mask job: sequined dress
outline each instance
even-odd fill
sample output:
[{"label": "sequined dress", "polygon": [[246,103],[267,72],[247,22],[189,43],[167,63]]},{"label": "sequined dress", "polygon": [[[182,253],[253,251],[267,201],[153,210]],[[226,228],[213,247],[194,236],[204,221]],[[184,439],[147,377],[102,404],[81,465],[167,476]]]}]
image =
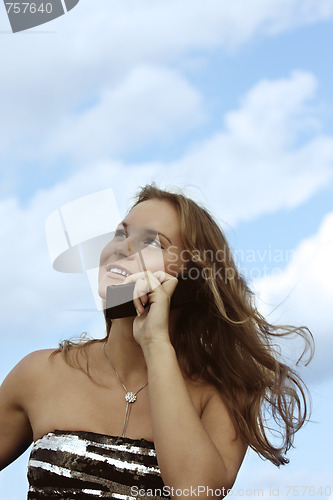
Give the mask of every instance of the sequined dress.
[{"label": "sequined dress", "polygon": [[153,443],[144,439],[138,440],[83,431],[65,431],[55,430],[38,439],[33,445],[28,464],[28,479],[29,483],[28,500],[46,499],[53,500],[67,499],[116,498],[120,500],[135,500],[139,498],[160,499],[170,498],[162,480]]}]

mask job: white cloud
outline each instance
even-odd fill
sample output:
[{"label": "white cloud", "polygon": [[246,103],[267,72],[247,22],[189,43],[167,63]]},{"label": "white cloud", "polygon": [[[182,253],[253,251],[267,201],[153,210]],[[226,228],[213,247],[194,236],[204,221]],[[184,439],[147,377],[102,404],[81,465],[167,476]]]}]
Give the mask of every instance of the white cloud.
[{"label": "white cloud", "polygon": [[[93,306],[88,283],[78,277],[62,275],[51,270],[44,235],[44,221],[49,214],[61,205],[77,198],[105,188],[113,187],[122,216],[131,202],[130,198],[139,187],[155,179],[161,186],[176,185],[187,187],[189,194],[208,205],[212,212],[230,223],[254,218],[260,214],[299,204],[313,194],[331,178],[333,150],[332,139],[320,135],[304,144],[298,144],[299,123],[308,119],[309,113],[305,105],[314,92],[316,83],[311,75],[299,72],[286,79],[260,82],[244,98],[239,109],[228,114],[225,121],[225,129],[190,152],[182,159],[168,164],[154,163],[126,165],[120,162],[96,162],[76,172],[65,181],[38,193],[24,209],[14,198],[1,202],[0,211],[3,222],[0,227],[2,245],[0,251],[2,284],[1,293],[3,332],[10,328],[19,336],[25,335],[25,324],[29,321],[29,335],[43,336],[50,317],[54,317],[51,331],[77,333],[78,315],[65,312],[69,308]],[[328,306],[325,298],[316,307],[322,306],[321,318]],[[20,314],[14,314],[16,303],[20,308]],[[88,319],[88,323],[94,328],[94,319]],[[251,136],[251,142],[247,140],[247,130]],[[325,329],[324,319],[322,325],[315,324]],[[300,298],[299,310],[303,303]],[[198,188],[189,187],[190,183]],[[198,191],[204,185],[203,192]]]},{"label": "white cloud", "polygon": [[[268,2],[264,0],[250,0],[246,2],[239,0],[232,2],[220,2],[216,0],[160,0],[152,3],[148,0],[144,0],[139,4],[132,0],[128,0],[120,3],[108,0],[100,0],[98,10],[94,4],[80,6],[72,16],[66,16],[66,28],[77,22],[84,36],[77,32],[75,45],[71,48],[71,53],[76,53],[79,57],[86,53],[88,57],[94,57],[95,53],[90,41],[94,37],[96,47],[98,46],[100,54],[104,54],[106,36],[108,41],[109,60],[119,67],[147,59],[154,62],[162,60],[166,62],[174,61],[190,51],[199,49],[204,50],[220,47],[226,48],[235,47],[245,43],[256,35],[271,35],[296,26],[318,22],[331,18],[333,14],[333,0],[272,0]],[[60,27],[63,20],[57,22]]]},{"label": "white cloud", "polygon": [[[2,243],[0,247],[1,285],[0,289],[1,315],[1,342],[7,342],[9,338],[6,332],[10,332],[11,338],[20,339],[20,342],[33,343],[43,338],[46,344],[50,338],[58,340],[62,337],[70,337],[78,334],[86,328],[91,329],[97,336],[103,334],[103,326],[98,313],[71,312],[71,309],[87,309],[95,307],[89,284],[85,275],[78,275],[58,273],[52,269],[48,253],[45,235],[45,219],[54,211],[64,204],[86,195],[108,188],[113,188],[122,215],[130,202],[129,195],[133,195],[139,183],[134,177],[131,182],[125,173],[126,182],[124,191],[124,165],[115,163],[111,164],[95,166],[94,172],[90,167],[71,176],[69,180],[39,192],[26,207],[22,207],[14,197],[0,202],[0,238]],[[141,169],[142,179],[152,178],[155,172],[154,166]]]},{"label": "white cloud", "polygon": [[169,143],[171,139],[178,139],[184,133],[192,129],[204,119],[200,93],[191,86],[179,73],[163,68],[142,66],[136,68],[114,86],[106,87],[103,91],[97,104],[86,110],[66,117],[47,138],[44,144],[45,154],[62,154],[66,153],[86,163],[95,159],[97,154],[99,158],[116,155],[120,152],[132,151],[146,146]]},{"label": "white cloud", "polygon": [[314,335],[316,346],[315,356],[311,365],[311,376],[315,379],[320,379],[328,375],[332,376],[331,354],[333,347],[332,329],[333,325],[333,313],[332,309],[333,297],[333,267],[332,263],[333,247],[333,211],[325,216],[317,233],[301,242],[294,252],[292,261],[288,265],[285,270],[272,276],[266,276],[254,283],[260,299],[259,304],[262,311],[267,315],[274,307],[278,307],[270,316],[272,321],[299,326],[304,325],[308,326]]},{"label": "white cloud", "polygon": [[[136,164],[122,166],[128,187],[122,189],[128,193],[151,175],[164,185],[171,184],[204,186],[209,205],[214,208],[220,218],[231,224],[252,219],[264,213],[272,213],[283,208],[294,208],[308,199],[331,180],[333,175],[333,138],[324,135],[321,130],[321,123],[311,105],[317,89],[317,81],[311,73],[295,71],[287,78],[260,81],[241,99],[239,108],[226,114],[223,128],[200,143],[196,142],[184,156],[170,163]],[[106,88],[100,103],[70,118],[64,118],[61,126],[56,126],[43,145],[42,155],[46,158],[55,158],[57,153],[78,159],[83,176],[104,177],[99,168],[103,159],[112,157],[112,152],[145,144],[167,141],[170,136],[180,134],[202,120],[203,116],[200,95],[175,72],[151,67],[141,67],[132,71],[124,81],[112,89]],[[118,168],[114,162],[103,161],[103,171],[110,165],[111,172]],[[88,164],[89,170],[82,170]]]},{"label": "white cloud", "polygon": [[[9,192],[18,180],[14,170],[18,159],[26,163],[40,159],[47,165],[54,151],[47,138],[57,139],[60,151],[76,155],[70,144],[72,138],[76,148],[89,153],[88,140],[93,137],[103,155],[86,167],[82,167],[66,181],[36,194],[29,205],[23,209],[14,197],[0,202],[1,316],[1,369],[7,371],[20,352],[20,347],[25,341],[27,350],[55,345],[58,339],[76,334],[85,328],[96,336],[102,333],[103,323],[92,316],[65,310],[89,302],[89,287],[83,279],[51,271],[44,235],[44,221],[48,214],[62,204],[105,187],[113,187],[122,213],[138,185],[155,179],[163,185],[174,184],[203,186],[204,193],[196,194],[197,199],[205,197],[212,211],[228,222],[251,219],[261,214],[300,204],[329,181],[332,162],[332,139],[322,134],[307,103],[316,92],[316,81],[312,75],[299,72],[286,79],[259,82],[244,98],[239,108],[226,116],[224,128],[194,148],[177,162],[125,165],[120,162],[102,160],[108,149],[106,127],[112,130],[111,147],[119,151],[126,140],[147,142],[187,131],[186,120],[192,126],[199,124],[204,113],[201,94],[187,80],[182,71],[189,57],[216,49],[235,50],[256,37],[274,36],[282,31],[332,18],[333,0],[256,0],[225,2],[218,0],[160,0],[126,1],[99,0],[97,9],[96,2],[81,2],[73,11],[48,25],[44,30],[55,30],[54,34],[8,35],[0,48],[2,65],[1,84],[1,167],[6,173],[7,188],[2,184],[2,192]],[[277,281],[262,283],[262,294],[272,303],[278,303],[305,272],[309,275],[294,291],[285,314],[297,323],[308,321],[315,334],[323,338],[324,343],[317,359],[329,369],[332,290],[330,259],[324,247],[332,222],[328,217],[327,228],[308,242],[309,246],[297,254],[297,262]],[[317,272],[306,257],[318,252]],[[305,124],[309,139],[301,141],[302,131],[301,124]],[[66,142],[60,135],[65,131],[72,136]],[[141,104],[130,114],[127,104],[137,105]],[[164,123],[156,119],[163,114]],[[126,113],[120,104],[126,102]],[[3,22],[2,29],[9,29]]]},{"label": "white cloud", "polygon": [[[264,36],[299,25],[317,22],[331,18],[333,11],[333,0],[257,0],[226,2],[211,0],[143,1],[139,4],[130,0],[120,2],[100,0],[97,8],[95,3],[81,2],[71,12],[47,25],[53,34],[24,33],[6,37],[6,44],[0,45],[0,56],[4,70],[1,79],[1,128],[3,132],[0,138],[2,163],[14,167],[17,161],[40,161],[49,165],[53,150],[44,150],[50,137],[62,139],[61,128],[72,134],[78,142],[82,135],[93,134],[91,123],[106,124],[112,133],[109,147],[121,148],[133,141],[141,139],[141,144],[149,144],[149,137],[173,137],[187,129],[186,124],[196,127],[202,117],[200,96],[182,73],[187,57],[213,49],[239,46],[257,35]],[[105,149],[106,133],[98,127],[98,134],[93,135],[97,148]],[[91,106],[90,110],[80,115],[80,120],[73,119],[73,115],[86,106]],[[127,105],[125,114],[121,106],[125,99],[133,105],[131,114]],[[129,137],[127,143],[122,134],[123,129],[128,129]],[[157,120],[158,114],[165,119],[165,124]],[[140,99],[141,107],[135,100],[136,95]],[[74,124],[78,127],[77,132],[73,131]],[[16,179],[6,179],[12,184]],[[141,119],[142,129],[137,126]],[[174,70],[178,65],[182,70]]]},{"label": "white cloud", "polygon": [[[167,163],[122,165],[126,170],[127,193],[150,175],[156,178],[165,185],[172,184],[205,186],[209,206],[217,208],[217,216],[233,225],[241,220],[251,220],[259,215],[297,206],[309,198],[333,178],[333,138],[324,135],[315,108],[311,108],[312,100],[316,95],[317,81],[311,73],[296,71],[287,78],[260,81],[241,99],[239,108],[226,114],[223,128],[201,142],[196,142],[184,156],[173,162]],[[178,72],[150,66],[136,68],[114,86],[106,86],[99,101],[81,112],[66,114],[48,129],[42,129],[35,139],[39,144],[28,142],[23,149],[17,147],[15,154],[24,156],[27,163],[34,156],[47,165],[51,160],[56,162],[57,158],[71,158],[71,164],[78,165],[83,177],[103,175],[98,170],[103,160],[103,170],[110,164],[111,173],[120,166],[104,160],[113,157],[113,153],[134,149],[147,144],[166,143],[200,123],[204,118],[202,101],[199,92],[189,85]],[[84,168],[88,164],[90,175]]]},{"label": "white cloud", "polygon": [[[193,183],[204,184],[210,197],[210,204],[216,207],[221,219],[233,224],[241,220],[250,220],[264,213],[272,213],[283,208],[292,208],[302,203],[332,179],[333,173],[333,138],[319,133],[319,125],[308,105],[316,90],[316,81],[312,74],[296,71],[288,78],[269,81],[264,80],[255,85],[241,101],[240,109],[227,113],[225,120],[225,129],[195,147],[180,160],[169,166],[169,171],[182,172],[190,177]],[[304,131],[311,137],[306,140],[300,140]]]}]

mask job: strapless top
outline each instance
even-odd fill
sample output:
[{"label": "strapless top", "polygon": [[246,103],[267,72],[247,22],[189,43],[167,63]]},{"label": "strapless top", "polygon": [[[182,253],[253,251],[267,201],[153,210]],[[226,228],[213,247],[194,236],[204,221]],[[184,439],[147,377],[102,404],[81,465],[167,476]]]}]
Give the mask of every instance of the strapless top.
[{"label": "strapless top", "polygon": [[28,479],[29,483],[28,500],[47,499],[51,500],[88,499],[101,497],[106,498],[115,498],[122,500],[153,499],[171,499],[160,475],[155,448],[153,443],[144,439],[136,440],[124,437],[113,436],[83,431],[67,431],[55,430],[38,439],[33,445],[28,464]]}]

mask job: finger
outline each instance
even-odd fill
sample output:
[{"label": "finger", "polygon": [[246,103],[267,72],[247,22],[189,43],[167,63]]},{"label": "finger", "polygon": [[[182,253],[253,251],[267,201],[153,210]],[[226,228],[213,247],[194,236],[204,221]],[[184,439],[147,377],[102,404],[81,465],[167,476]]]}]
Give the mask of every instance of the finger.
[{"label": "finger", "polygon": [[164,291],[170,299],[177,285],[178,281],[175,277],[161,270],[153,273],[149,270],[148,270],[137,273],[135,273],[129,276],[124,280],[123,284],[134,282],[135,284],[133,295],[133,302],[138,314],[141,315],[145,311],[145,307],[148,303],[156,300],[155,294],[149,297],[161,284]]},{"label": "finger", "polygon": [[162,285],[164,290],[170,298],[177,286],[178,282],[178,278],[165,272],[166,271],[156,271],[158,272],[154,272],[154,276],[159,280]]},{"label": "finger", "polygon": [[122,284],[134,283],[132,282],[136,283],[139,279],[144,279],[147,285],[147,291],[150,292],[160,284],[159,280],[157,279],[151,271],[148,270],[137,273],[135,273],[125,278],[125,279]]},{"label": "finger", "polygon": [[153,274],[158,280],[161,284],[169,278],[167,277],[171,275],[166,275],[168,274],[164,271],[155,271]]},{"label": "finger", "polygon": [[133,294],[133,302],[138,314],[140,315],[145,311],[144,307],[148,302],[148,294],[158,286],[161,284],[156,277],[149,271],[145,271],[143,272],[135,273],[127,277],[122,284],[135,283]]},{"label": "finger", "polygon": [[178,280],[176,277],[172,276],[171,276],[166,280],[164,281],[163,286],[162,284],[164,290],[170,299],[175,291],[176,288],[178,284]]},{"label": "finger", "polygon": [[136,280],[133,295],[133,301],[138,313],[142,314],[144,310],[144,306],[148,303],[149,299],[149,294],[159,286],[160,286],[160,283],[154,275],[149,276],[149,281],[147,280],[147,276],[140,278]]}]

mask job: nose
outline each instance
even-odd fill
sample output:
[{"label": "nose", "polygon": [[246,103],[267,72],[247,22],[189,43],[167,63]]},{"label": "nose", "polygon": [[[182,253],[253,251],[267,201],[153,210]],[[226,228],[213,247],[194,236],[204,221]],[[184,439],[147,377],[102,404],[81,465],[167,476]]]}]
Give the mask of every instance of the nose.
[{"label": "nose", "polygon": [[122,240],[115,243],[114,250],[114,254],[119,258],[127,258],[134,257],[135,252],[133,248],[133,242],[129,236],[126,236],[128,237],[122,239]]}]

